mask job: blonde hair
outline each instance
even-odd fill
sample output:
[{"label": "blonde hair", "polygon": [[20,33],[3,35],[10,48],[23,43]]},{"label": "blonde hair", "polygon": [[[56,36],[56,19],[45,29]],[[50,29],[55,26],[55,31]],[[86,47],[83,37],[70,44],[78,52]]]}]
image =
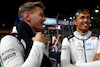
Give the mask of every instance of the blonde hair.
[{"label": "blonde hair", "polygon": [[20,20],[24,20],[24,13],[27,12],[32,13],[32,10],[36,8],[34,7],[40,7],[44,12],[45,7],[43,3],[40,1],[36,2],[27,2],[19,7],[18,13],[20,18]]}]

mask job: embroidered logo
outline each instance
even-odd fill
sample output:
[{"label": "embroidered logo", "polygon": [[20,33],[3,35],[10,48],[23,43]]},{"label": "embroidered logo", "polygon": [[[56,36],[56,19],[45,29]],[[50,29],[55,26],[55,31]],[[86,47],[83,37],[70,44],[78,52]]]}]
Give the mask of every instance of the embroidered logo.
[{"label": "embroidered logo", "polygon": [[93,37],[92,40],[95,40],[95,37]]},{"label": "embroidered logo", "polygon": [[72,40],[74,43],[74,38]]},{"label": "embroidered logo", "polygon": [[86,43],[87,46],[91,46],[91,43]]}]

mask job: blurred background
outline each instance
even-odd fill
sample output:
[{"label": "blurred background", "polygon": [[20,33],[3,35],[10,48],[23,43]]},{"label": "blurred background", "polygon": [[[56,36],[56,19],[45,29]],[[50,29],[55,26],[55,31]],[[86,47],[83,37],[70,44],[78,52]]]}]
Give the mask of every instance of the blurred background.
[{"label": "blurred background", "polygon": [[42,1],[46,7],[45,11],[44,12],[46,20],[44,23],[44,27],[46,32],[47,32],[49,39],[48,44],[49,42],[50,48],[50,58],[55,61],[56,57],[56,53],[53,49],[53,44],[54,46],[55,39],[57,39],[58,34],[61,33],[62,33],[62,38],[65,38],[63,37],[68,36],[72,34],[75,29],[74,25],[72,19],[73,21],[73,16],[76,10],[84,8],[87,9],[89,9],[91,14],[91,20],[92,22],[90,26],[90,30],[95,34],[100,34],[100,4],[99,0],[83,0],[79,1],[75,0],[2,0],[0,3],[0,38],[1,38],[8,34],[9,33],[11,33],[11,30],[14,25],[15,22],[17,22],[18,9],[20,6],[21,5],[26,2],[31,1]]},{"label": "blurred background", "polygon": [[[63,21],[57,21],[62,24],[60,24],[60,26],[62,30],[62,26],[65,22],[65,24],[70,24],[67,22],[71,20],[74,18],[72,18],[74,14],[75,11],[79,9],[84,8],[89,9],[91,13],[92,24],[91,27],[94,28],[99,27],[100,23],[99,25],[100,19],[100,5],[99,0],[93,1],[95,0],[90,1],[86,0],[81,1],[69,0],[68,1],[64,0],[6,0],[8,1],[2,0],[0,3],[0,30],[8,30],[12,29],[12,28],[14,24],[16,20],[17,22],[18,7],[19,9],[20,5],[26,2],[31,1],[42,1],[46,7],[45,12],[44,10],[45,16],[46,17],[51,19],[49,19],[45,22],[49,22],[45,25],[54,25],[56,23],[58,23],[54,20],[52,19],[57,19],[55,18],[62,20]],[[57,18],[58,14],[60,16]],[[98,34],[100,33],[96,32],[94,32]],[[66,27],[63,27],[64,30]],[[55,31],[53,30],[54,31],[49,31],[51,32]],[[53,22],[54,24],[52,24]],[[71,32],[70,33],[71,35]]]}]

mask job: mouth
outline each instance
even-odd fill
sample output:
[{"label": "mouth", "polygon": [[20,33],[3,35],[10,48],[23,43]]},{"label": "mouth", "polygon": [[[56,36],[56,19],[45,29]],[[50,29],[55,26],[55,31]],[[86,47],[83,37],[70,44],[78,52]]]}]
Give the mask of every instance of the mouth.
[{"label": "mouth", "polygon": [[43,25],[44,22],[42,20],[40,24]]},{"label": "mouth", "polygon": [[40,26],[41,24],[41,28],[42,26],[44,29],[43,24],[45,22],[41,21]]},{"label": "mouth", "polygon": [[39,23],[42,25],[43,25],[43,23]]},{"label": "mouth", "polygon": [[81,24],[85,27],[87,27],[89,25],[85,23],[86,24]]}]

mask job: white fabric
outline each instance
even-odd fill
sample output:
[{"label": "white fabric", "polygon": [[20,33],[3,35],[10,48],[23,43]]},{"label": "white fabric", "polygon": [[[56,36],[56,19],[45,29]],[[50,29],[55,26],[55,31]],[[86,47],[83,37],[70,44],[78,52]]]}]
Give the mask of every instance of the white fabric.
[{"label": "white fabric", "polygon": [[[19,44],[21,43],[16,39],[18,38],[16,38],[11,35],[9,35],[5,36],[3,39],[2,37],[0,48],[0,55],[2,59],[2,67],[40,67],[42,61],[43,55],[44,52],[47,56],[48,55],[47,52],[47,50],[45,44],[41,42],[35,41],[34,42],[31,50],[28,57],[24,63],[24,49],[22,45],[23,44]],[[27,45],[25,43],[22,39],[22,43],[24,44],[25,47]]]},{"label": "white fabric", "polygon": [[[74,63],[76,62],[76,66],[82,67],[83,65],[83,67],[90,66],[100,66],[100,61],[96,61],[95,63],[94,58],[94,57],[97,52],[98,46],[100,45],[98,38],[99,37],[93,36],[90,35],[92,34],[91,31],[89,31],[85,33],[82,34],[77,32],[76,30],[74,33],[74,36],[68,40],[67,36],[66,39],[65,37],[62,43],[62,47],[61,58],[61,63],[62,67],[70,67],[70,65],[73,67],[73,64],[72,66],[71,62]],[[98,50],[99,53],[100,51],[100,50]],[[84,43],[83,41],[84,39]]]}]

